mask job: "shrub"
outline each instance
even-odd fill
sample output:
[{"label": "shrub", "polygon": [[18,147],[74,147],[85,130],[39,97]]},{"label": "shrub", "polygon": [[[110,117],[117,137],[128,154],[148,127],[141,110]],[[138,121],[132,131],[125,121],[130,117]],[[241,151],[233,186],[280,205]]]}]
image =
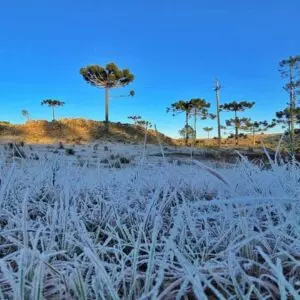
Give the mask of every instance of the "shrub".
[{"label": "shrub", "polygon": [[74,155],[75,154],[75,150],[72,148],[66,148],[65,151],[66,154],[69,155]]},{"label": "shrub", "polygon": [[130,163],[130,159],[129,159],[126,157],[122,157],[124,156],[120,157],[119,161],[121,162],[119,163],[125,164],[129,164]]},{"label": "shrub", "polygon": [[64,149],[64,146],[62,142],[59,142],[58,149]]}]

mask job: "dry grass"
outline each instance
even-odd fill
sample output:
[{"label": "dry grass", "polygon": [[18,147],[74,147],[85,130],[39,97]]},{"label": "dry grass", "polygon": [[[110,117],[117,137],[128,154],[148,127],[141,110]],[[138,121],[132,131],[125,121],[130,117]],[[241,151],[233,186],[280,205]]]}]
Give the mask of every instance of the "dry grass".
[{"label": "dry grass", "polygon": [[[108,132],[104,122],[83,119],[79,118],[80,119],[62,119],[58,121],[50,122],[44,120],[32,121],[27,122],[21,125],[8,124],[4,123],[0,123],[0,139],[3,141],[11,140],[18,141],[22,140],[28,143],[48,144],[52,143],[56,143],[60,141],[67,143],[72,143],[91,142],[97,140],[104,140],[109,142],[132,143],[139,143],[143,141],[145,133],[145,131],[143,127],[135,125],[118,123],[110,123]],[[157,143],[157,138],[154,130],[149,130],[148,135],[148,143]],[[159,134],[164,144],[173,144],[173,140],[165,135]]]}]

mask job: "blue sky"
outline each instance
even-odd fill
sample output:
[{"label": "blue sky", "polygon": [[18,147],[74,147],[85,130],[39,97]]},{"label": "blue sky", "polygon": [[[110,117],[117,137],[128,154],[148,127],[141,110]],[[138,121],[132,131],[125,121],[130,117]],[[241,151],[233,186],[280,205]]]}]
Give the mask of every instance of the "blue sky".
[{"label": "blue sky", "polygon": [[[300,54],[300,41],[298,32],[300,27],[300,0],[248,1],[154,0],[114,1],[92,0],[11,0],[1,2],[0,17],[0,119],[16,123],[25,122],[19,111],[28,109],[33,119],[51,119],[51,110],[40,105],[41,99],[54,98],[67,102],[64,107],[57,110],[58,117],[81,117],[99,120],[104,120],[104,91],[91,87],[84,82],[79,73],[80,67],[90,64],[104,64],[113,61],[123,68],[128,67],[137,77],[130,87],[111,91],[111,95],[118,95],[126,93],[132,88],[136,90],[136,98],[111,98],[110,117],[112,121],[128,122],[127,116],[133,114],[140,115],[156,124],[159,130],[176,137],[179,129],[183,127],[184,116],[173,117],[166,113],[166,107],[177,100],[197,97],[204,98],[212,103],[212,113],[215,109],[214,81],[217,76],[223,86],[221,93],[221,102],[245,100],[255,101],[256,105],[251,111],[244,114],[256,120],[271,119],[275,112],[283,108],[288,100],[288,95],[282,89],[283,82],[278,72],[278,61],[291,55]],[[215,126],[215,122],[199,122],[199,136],[205,136],[201,128],[208,125]],[[231,113],[223,113],[222,119],[231,118]]]}]

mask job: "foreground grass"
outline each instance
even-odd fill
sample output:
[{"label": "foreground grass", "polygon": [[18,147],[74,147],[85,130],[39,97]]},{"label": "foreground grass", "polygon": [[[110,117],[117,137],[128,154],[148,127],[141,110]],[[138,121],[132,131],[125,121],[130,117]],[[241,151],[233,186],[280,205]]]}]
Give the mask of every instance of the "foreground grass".
[{"label": "foreground grass", "polygon": [[297,299],[300,291],[300,169],[298,163],[281,164],[272,160],[268,167],[253,165],[244,159],[236,165],[216,170],[210,169],[196,162],[190,165],[162,162],[156,165],[145,162],[141,165],[118,169],[89,168],[85,165],[81,167],[75,166],[62,157],[54,159],[22,160],[7,163],[2,155],[0,197],[0,299]]}]

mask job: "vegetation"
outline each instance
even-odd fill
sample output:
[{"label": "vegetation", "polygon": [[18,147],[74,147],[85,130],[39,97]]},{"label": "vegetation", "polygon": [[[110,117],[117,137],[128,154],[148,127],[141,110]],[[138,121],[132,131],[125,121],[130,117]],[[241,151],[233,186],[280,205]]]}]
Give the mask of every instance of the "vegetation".
[{"label": "vegetation", "polygon": [[192,137],[190,138],[194,139],[196,138],[196,133],[194,129],[195,128],[193,128],[189,125],[186,126],[179,131],[179,135],[183,138],[184,138],[185,140],[186,136]]},{"label": "vegetation", "polygon": [[132,116],[128,116],[128,120],[129,119],[133,120],[134,124],[136,125],[139,120],[141,120],[141,116],[138,116],[134,115]]},{"label": "vegetation", "polygon": [[46,99],[41,102],[41,105],[47,105],[47,106],[52,108],[52,118],[54,122],[55,120],[55,107],[59,107],[64,105],[66,103],[58,100],[48,99]]},{"label": "vegetation", "polygon": [[[117,65],[113,63],[109,63],[104,67],[97,65],[89,65],[80,69],[80,73],[86,82],[91,85],[98,88],[105,88],[105,122],[108,123],[109,121],[109,90],[113,88],[123,87],[129,84],[134,80],[134,76],[129,69],[120,69]],[[130,96],[134,95],[134,91],[130,91]]]},{"label": "vegetation", "polygon": [[26,118],[28,122],[30,120],[30,116],[28,111],[24,109],[22,110],[21,111],[22,116]]},{"label": "vegetation", "polygon": [[288,58],[280,61],[279,66],[280,66],[279,70],[283,78],[287,78],[288,82],[284,85],[284,89],[289,93],[289,129],[291,144],[294,148],[295,144],[295,135],[294,130],[295,122],[295,118],[294,114],[296,109],[296,99],[300,94],[300,55],[296,56],[291,56]]},{"label": "vegetation", "polygon": [[245,127],[249,121],[249,119],[245,118],[239,118],[237,114],[238,112],[242,112],[248,109],[252,108],[255,103],[256,102],[250,102],[244,101],[238,102],[234,101],[229,103],[225,103],[219,107],[222,111],[233,112],[234,112],[234,118],[233,118],[226,120],[226,125],[230,127],[234,127],[235,133],[235,137],[236,145],[239,145],[239,130],[241,127]]},{"label": "vegetation", "polygon": [[210,138],[210,133],[213,129],[213,127],[204,127],[203,129],[206,133],[207,131],[208,139]]},{"label": "vegetation", "polygon": [[266,120],[264,121],[254,121],[248,120],[245,125],[241,129],[244,131],[250,132],[252,135],[252,143],[254,146],[256,142],[255,137],[256,134],[264,132],[273,127],[276,125],[276,122],[273,121],[273,122],[269,124]]}]

